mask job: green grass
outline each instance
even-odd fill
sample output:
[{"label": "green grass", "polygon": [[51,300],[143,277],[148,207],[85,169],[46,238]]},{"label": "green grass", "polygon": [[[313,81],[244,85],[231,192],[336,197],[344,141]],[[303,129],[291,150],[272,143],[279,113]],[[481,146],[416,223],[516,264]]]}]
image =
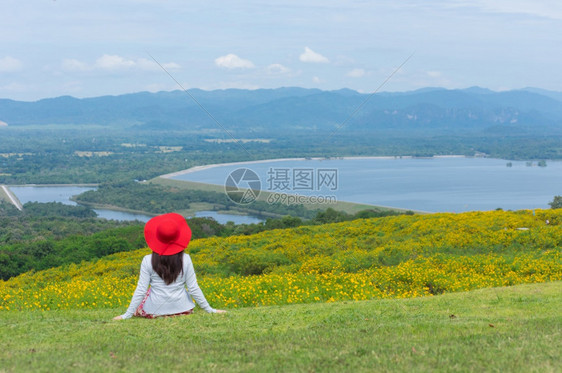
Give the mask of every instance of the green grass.
[{"label": "green grass", "polygon": [[110,319],[125,310],[86,310],[34,312],[0,312],[0,372],[35,371],[219,371],[252,371],[259,372],[298,371],[371,372],[375,371],[504,372],[559,372],[562,366],[562,281],[450,294],[434,297],[251,308],[232,310],[227,315],[214,315],[198,312],[190,316],[152,320],[138,319],[115,321]]},{"label": "green grass", "polygon": [[[337,201],[334,203],[308,203],[303,204],[304,208],[311,210],[331,208],[351,214],[364,210],[376,208],[383,211],[397,211],[401,212],[408,211],[405,209],[385,207],[341,201]],[[194,190],[200,190],[213,191],[219,193],[225,193],[224,186],[219,185],[180,180],[158,177],[150,180],[150,183],[173,187],[181,189]],[[280,193],[261,190],[257,199],[259,201],[267,202],[269,196]],[[251,205],[249,207],[251,210]]]}]

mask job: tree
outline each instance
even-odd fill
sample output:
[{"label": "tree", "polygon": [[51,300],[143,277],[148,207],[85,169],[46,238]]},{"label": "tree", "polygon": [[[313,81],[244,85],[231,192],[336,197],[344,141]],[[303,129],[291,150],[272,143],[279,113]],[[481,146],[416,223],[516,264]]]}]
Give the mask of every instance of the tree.
[{"label": "tree", "polygon": [[322,212],[318,212],[316,216],[315,220],[321,223],[322,224],[338,222],[349,220],[349,215],[346,213],[342,211],[338,211],[330,207],[331,208],[329,208]]},{"label": "tree", "polygon": [[554,209],[562,208],[562,196],[555,196],[552,202],[549,203],[549,204],[553,210]]}]

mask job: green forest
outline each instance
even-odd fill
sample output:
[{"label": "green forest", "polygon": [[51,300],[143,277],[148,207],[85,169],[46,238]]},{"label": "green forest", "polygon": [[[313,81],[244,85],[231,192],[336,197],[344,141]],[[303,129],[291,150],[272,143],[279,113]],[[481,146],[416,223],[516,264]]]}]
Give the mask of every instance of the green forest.
[{"label": "green forest", "polygon": [[312,219],[321,209],[308,209],[301,205],[287,205],[279,203],[272,204],[261,201],[254,201],[250,210],[235,203],[224,193],[195,189],[182,189],[151,183],[126,182],[102,183],[97,190],[87,191],[75,197],[75,201],[83,205],[98,206],[116,206],[127,209],[152,214],[159,214],[174,211],[189,210],[193,202],[205,202],[213,205],[213,210],[233,210],[245,212],[250,212],[254,215],[280,217],[287,215],[297,216],[306,219]]},{"label": "green forest", "polygon": [[[197,133],[186,131],[125,131],[118,129],[71,129],[46,126],[37,128],[0,129],[2,138],[0,146],[0,184],[42,184],[103,183],[119,181],[148,180],[161,175],[200,165],[288,157],[394,156],[476,155],[513,160],[531,160],[562,159],[562,138],[558,136],[526,136],[498,134],[491,133],[487,136],[452,135],[426,136],[421,134],[403,135],[355,131],[349,133],[343,132],[334,137],[324,131],[307,131],[297,134],[259,134],[269,142],[209,142],[208,140],[225,138],[215,132]],[[236,133],[237,137],[253,138],[252,133]]]}]

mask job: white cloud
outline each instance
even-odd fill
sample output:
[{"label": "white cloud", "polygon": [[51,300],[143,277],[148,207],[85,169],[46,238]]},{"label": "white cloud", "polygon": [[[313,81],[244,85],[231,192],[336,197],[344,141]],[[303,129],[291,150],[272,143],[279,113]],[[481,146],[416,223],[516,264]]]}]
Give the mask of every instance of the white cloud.
[{"label": "white cloud", "polygon": [[[159,65],[155,62],[151,60],[145,58],[141,58],[136,60],[136,65],[139,69],[146,70],[159,70],[161,69]],[[160,63],[163,68],[167,70],[178,69],[182,67],[178,64],[174,62],[170,62],[168,63]]]},{"label": "white cloud", "polygon": [[22,65],[21,61],[17,59],[10,56],[6,56],[6,57],[0,59],[0,73],[7,72],[15,72],[21,70],[22,66]]},{"label": "white cloud", "polygon": [[[136,66],[143,70],[155,70],[160,69],[160,68],[157,63],[152,60],[150,60],[145,58],[141,58],[136,60]],[[163,63],[162,66],[164,66],[165,67]]]},{"label": "white cloud", "polygon": [[319,77],[315,76],[312,78],[312,79],[314,83],[321,83],[322,81]]},{"label": "white cloud", "polygon": [[103,56],[97,59],[94,66],[97,68],[108,70],[114,70],[126,68],[130,68],[136,65],[135,61],[128,59],[122,57],[117,55],[110,55],[104,54]]},{"label": "white cloud", "polygon": [[219,67],[230,69],[243,68],[255,68],[254,64],[249,60],[243,59],[234,54],[227,54],[227,55],[219,57],[215,59],[215,64]]},{"label": "white cloud", "polygon": [[[98,58],[92,65],[75,59],[64,59],[62,62],[62,69],[68,71],[81,71],[104,70],[114,70],[137,69],[147,71],[155,71],[160,70],[158,64],[151,60],[144,58],[139,58],[135,60],[126,58],[116,55],[109,55],[105,54]],[[162,67],[168,70],[181,68],[181,66],[174,62],[169,62],[167,63],[161,63]]]},{"label": "white cloud", "polygon": [[426,73],[429,77],[434,78],[440,78],[442,75],[442,73],[438,71],[427,71]]},{"label": "white cloud", "polygon": [[272,64],[267,67],[267,71],[269,74],[276,75],[286,74],[292,71],[291,70],[291,69],[283,65],[279,64]]},{"label": "white cloud", "polygon": [[228,82],[222,81],[215,84],[211,85],[213,86],[209,86],[199,87],[202,89],[207,90],[226,89],[230,89],[232,88],[237,89],[241,89],[254,90],[262,88],[258,85],[240,81],[230,81]]},{"label": "white cloud", "polygon": [[364,69],[359,68],[355,68],[347,73],[346,75],[349,77],[358,78],[365,76],[366,72]]},{"label": "white cloud", "polygon": [[178,69],[182,66],[174,62],[169,62],[171,63],[163,63],[162,66],[167,69]]},{"label": "white cloud", "polygon": [[315,52],[308,47],[305,47],[305,51],[301,54],[299,58],[301,62],[316,63],[329,63],[329,59],[324,56],[316,52]]},{"label": "white cloud", "polygon": [[86,71],[90,69],[90,68],[87,64],[76,59],[64,59],[62,63],[62,67],[64,70],[71,71]]}]

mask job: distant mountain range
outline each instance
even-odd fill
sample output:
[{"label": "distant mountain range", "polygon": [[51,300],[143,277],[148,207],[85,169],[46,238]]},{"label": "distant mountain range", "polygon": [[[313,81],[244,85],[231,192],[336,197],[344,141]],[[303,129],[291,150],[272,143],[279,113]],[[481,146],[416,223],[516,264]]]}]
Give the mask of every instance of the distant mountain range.
[{"label": "distant mountain range", "polygon": [[392,93],[362,94],[352,90],[322,91],[317,89],[289,88],[246,90],[235,89],[208,91],[193,89],[188,91],[197,103],[185,92],[181,91],[151,93],[145,92],[121,95],[79,99],[68,96],[40,100],[35,102],[26,102],[0,99],[0,121],[7,123],[9,127],[50,124],[103,125],[119,128],[133,128],[139,130],[194,130],[218,127],[210,114],[223,126],[236,131],[269,132],[332,129],[343,126],[348,131],[363,131],[443,133],[529,133],[542,134],[553,133],[562,134],[562,93],[532,88],[502,92],[495,92],[477,86],[465,89],[451,90],[439,88],[427,88],[408,92]]}]

